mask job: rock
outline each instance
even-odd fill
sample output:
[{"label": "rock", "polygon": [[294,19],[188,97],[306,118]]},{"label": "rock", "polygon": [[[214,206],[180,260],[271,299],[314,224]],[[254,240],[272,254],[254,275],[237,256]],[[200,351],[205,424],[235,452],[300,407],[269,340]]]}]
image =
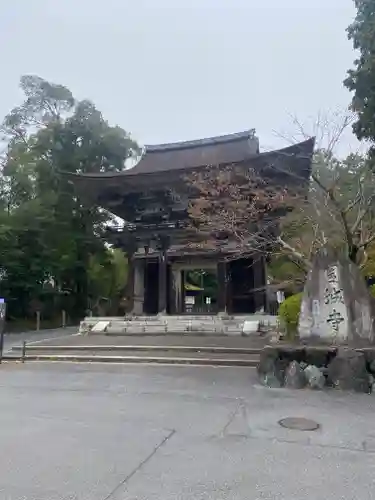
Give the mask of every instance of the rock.
[{"label": "rock", "polygon": [[336,354],[336,349],[330,346],[309,346],[311,345],[305,347],[305,357],[307,365],[313,365],[318,367],[322,367],[327,366],[330,361]]},{"label": "rock", "polygon": [[352,390],[358,392],[369,392],[369,380],[366,365],[365,357],[363,353],[350,349],[339,349],[336,357],[332,360],[328,366],[328,382],[335,388],[343,390]]},{"label": "rock", "polygon": [[285,387],[293,389],[300,389],[306,386],[307,380],[304,371],[300,365],[297,361],[292,361],[289,365],[286,371],[284,383],[285,383]]},{"label": "rock", "polygon": [[257,366],[257,370],[259,375],[267,373],[271,370],[271,372],[273,368],[277,359],[278,359],[278,351],[276,347],[275,348],[271,347],[266,347],[261,351],[259,364]]},{"label": "rock", "polygon": [[282,383],[279,379],[275,372],[270,372],[265,374],[260,377],[260,382],[265,386],[271,388],[280,388],[282,387]]},{"label": "rock", "polygon": [[348,259],[336,256],[325,249],[316,255],[306,281],[299,319],[299,336],[302,341],[330,343],[336,345],[343,345],[364,346],[375,343],[375,323],[372,319],[375,315],[375,303],[357,266]]},{"label": "rock", "polygon": [[266,348],[262,350],[260,357],[260,361],[257,367],[260,382],[264,385],[269,387],[278,388],[282,386],[284,378],[284,373],[285,369],[279,359],[277,348]]},{"label": "rock", "polygon": [[370,369],[371,373],[374,373],[375,375],[375,360],[373,360],[370,364]]},{"label": "rock", "polygon": [[313,365],[308,365],[304,370],[305,376],[307,380],[308,386],[312,389],[316,389],[320,390],[324,388],[326,380],[324,375],[321,370],[317,367]]}]

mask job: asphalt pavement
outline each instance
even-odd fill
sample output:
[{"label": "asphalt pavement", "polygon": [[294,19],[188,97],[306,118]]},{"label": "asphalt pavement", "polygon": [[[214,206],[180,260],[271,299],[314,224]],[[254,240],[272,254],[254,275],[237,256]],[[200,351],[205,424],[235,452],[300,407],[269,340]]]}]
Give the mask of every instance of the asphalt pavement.
[{"label": "asphalt pavement", "polygon": [[[264,500],[369,499],[373,497],[375,452],[375,431],[373,422],[375,396],[340,393],[267,389],[257,384],[254,370],[245,368],[133,366],[92,364],[35,363],[23,364],[10,363],[0,366],[0,397],[2,402],[0,416],[0,499],[23,500],[241,500]],[[277,422],[284,417],[304,417],[320,423],[318,431],[305,432],[283,429]]]},{"label": "asphalt pavement", "polygon": [[28,331],[16,333],[4,333],[4,352],[8,351],[14,346],[20,346],[25,340],[27,343],[40,342],[50,340],[65,340],[78,332],[78,326],[73,327],[50,329],[46,330],[34,331]]}]

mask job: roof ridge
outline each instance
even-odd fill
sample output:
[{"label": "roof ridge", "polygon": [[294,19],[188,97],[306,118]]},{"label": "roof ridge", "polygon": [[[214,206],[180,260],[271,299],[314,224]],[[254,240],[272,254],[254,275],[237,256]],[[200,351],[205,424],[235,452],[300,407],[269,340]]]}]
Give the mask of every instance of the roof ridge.
[{"label": "roof ridge", "polygon": [[[61,174],[72,179],[77,178],[94,178],[98,179],[111,178],[116,178],[124,176],[146,175],[158,173],[162,172],[166,173],[166,170],[160,171],[151,171],[139,173],[135,170],[138,164],[133,167],[122,171],[116,172],[88,173],[76,173],[59,171]],[[312,154],[315,142],[315,138],[310,138],[299,143],[287,146],[280,149],[268,151],[263,151],[248,158],[250,160],[266,158],[268,156],[272,158],[273,155],[286,155],[291,154],[290,152],[296,151],[296,158],[304,159],[305,155],[301,156],[297,155],[298,151],[301,149],[309,148],[308,155]],[[232,161],[226,162],[224,164],[231,164],[236,163],[236,159]],[[212,166],[213,164],[200,165],[203,167]],[[190,169],[199,168],[199,166],[191,166]],[[215,163],[214,165],[220,165]]]},{"label": "roof ridge", "polygon": [[183,141],[169,143],[165,143],[152,145],[144,145],[144,153],[149,153],[165,151],[171,151],[181,149],[192,148],[202,146],[211,145],[230,142],[246,138],[251,139],[257,139],[255,135],[255,129],[250,129],[245,131],[236,133],[215,136],[207,138]]}]

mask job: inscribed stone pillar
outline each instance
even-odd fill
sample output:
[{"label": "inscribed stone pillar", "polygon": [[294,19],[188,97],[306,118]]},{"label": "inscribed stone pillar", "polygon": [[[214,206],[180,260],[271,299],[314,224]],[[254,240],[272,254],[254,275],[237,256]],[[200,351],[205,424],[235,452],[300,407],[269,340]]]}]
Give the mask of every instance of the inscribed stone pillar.
[{"label": "inscribed stone pillar", "polygon": [[133,309],[132,313],[136,315],[140,315],[143,313],[144,291],[144,262],[142,259],[134,260],[134,300]]},{"label": "inscribed stone pillar", "polygon": [[309,273],[306,282],[302,301],[299,322],[299,335],[302,340],[319,340],[337,345],[342,344],[360,345],[373,344],[375,340],[374,315],[374,302],[357,266],[347,259],[328,255],[328,253],[320,252],[314,259],[312,268]]}]

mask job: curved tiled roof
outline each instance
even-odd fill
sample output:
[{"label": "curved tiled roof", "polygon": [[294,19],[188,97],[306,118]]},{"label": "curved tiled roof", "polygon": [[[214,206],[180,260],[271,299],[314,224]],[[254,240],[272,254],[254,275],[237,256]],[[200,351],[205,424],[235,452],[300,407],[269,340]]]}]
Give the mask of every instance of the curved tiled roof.
[{"label": "curved tiled roof", "polygon": [[139,162],[131,169],[127,171],[130,174],[142,174],[160,171],[177,170],[202,166],[226,164],[241,161],[259,153],[259,142],[255,135],[255,130],[249,130],[244,132],[196,140],[148,146],[145,147],[145,151]]},{"label": "curved tiled roof", "polygon": [[[141,177],[166,172],[177,172],[185,169],[212,166],[217,166],[242,163],[248,160],[254,168],[259,169],[275,161],[278,157],[284,165],[290,164],[291,169],[298,172],[303,178],[308,178],[310,174],[311,162],[315,142],[314,138],[281,149],[259,153],[258,144],[258,139],[253,135],[253,131],[201,140],[153,146],[148,146],[140,161],[132,168],[118,172],[82,173],[60,172],[65,176],[69,177],[73,183],[81,184],[90,181],[96,185],[106,181],[113,183],[122,180],[127,183],[131,180],[132,186],[137,180],[137,176]],[[253,149],[249,147],[249,142]]]},{"label": "curved tiled roof", "polygon": [[143,154],[137,164],[131,168],[118,172],[113,172],[74,174],[66,173],[66,175],[83,177],[88,178],[101,178],[123,176],[130,176],[138,174],[150,174],[158,172],[163,172],[180,170],[197,167],[235,163],[243,161],[251,157],[259,154],[259,142],[254,129],[243,132],[190,141],[145,146]]}]

